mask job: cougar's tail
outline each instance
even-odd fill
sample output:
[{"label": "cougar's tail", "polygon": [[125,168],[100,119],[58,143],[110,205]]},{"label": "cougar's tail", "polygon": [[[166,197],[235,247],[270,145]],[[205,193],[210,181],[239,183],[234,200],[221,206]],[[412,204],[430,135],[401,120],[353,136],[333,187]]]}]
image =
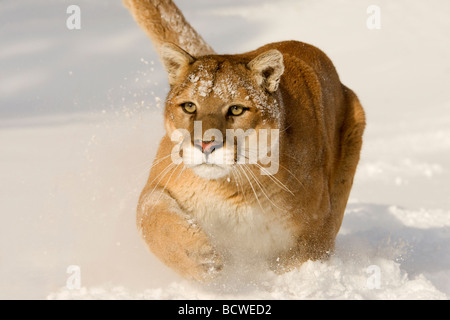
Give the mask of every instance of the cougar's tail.
[{"label": "cougar's tail", "polygon": [[172,0],[123,0],[124,4],[130,11],[132,15],[139,25],[150,37],[158,51],[164,42],[171,42],[177,45],[194,56],[199,56],[216,53],[192,27],[186,20],[181,12]]}]

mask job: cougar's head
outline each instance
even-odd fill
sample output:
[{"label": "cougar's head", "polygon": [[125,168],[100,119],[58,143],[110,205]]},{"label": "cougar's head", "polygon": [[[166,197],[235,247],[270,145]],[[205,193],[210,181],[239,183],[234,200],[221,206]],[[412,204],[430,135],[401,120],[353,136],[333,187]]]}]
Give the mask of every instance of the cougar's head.
[{"label": "cougar's head", "polygon": [[[167,43],[161,47],[160,54],[168,74],[170,89],[166,102],[165,113],[165,124],[168,135],[174,143],[172,154],[173,161],[181,161],[199,176],[208,179],[217,179],[228,175],[234,166],[252,164],[262,167],[261,162],[266,166],[271,158],[279,156],[275,151],[278,147],[278,134],[281,104],[276,97],[280,78],[284,71],[283,56],[278,50],[269,50],[251,58],[244,56],[221,56],[213,55],[196,58],[175,45]],[[275,158],[273,165],[279,159]]]}]

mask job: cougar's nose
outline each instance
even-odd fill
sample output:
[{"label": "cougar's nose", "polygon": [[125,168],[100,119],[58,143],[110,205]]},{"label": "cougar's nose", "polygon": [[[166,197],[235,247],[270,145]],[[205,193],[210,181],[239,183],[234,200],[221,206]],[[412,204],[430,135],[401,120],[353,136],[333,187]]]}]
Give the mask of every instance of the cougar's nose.
[{"label": "cougar's nose", "polygon": [[217,149],[221,148],[223,145],[223,143],[218,141],[211,141],[195,140],[194,142],[194,146],[201,150],[204,153],[208,155],[215,151]]}]

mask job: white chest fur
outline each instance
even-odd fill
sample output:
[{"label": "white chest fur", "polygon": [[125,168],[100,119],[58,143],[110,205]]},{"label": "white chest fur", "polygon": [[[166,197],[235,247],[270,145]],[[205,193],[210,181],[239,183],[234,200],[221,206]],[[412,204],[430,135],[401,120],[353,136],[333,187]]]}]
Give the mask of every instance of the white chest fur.
[{"label": "white chest fur", "polygon": [[203,202],[198,209],[193,213],[196,219],[206,233],[210,236],[213,243],[221,254],[228,258],[235,259],[258,261],[272,259],[276,259],[279,254],[288,250],[293,244],[293,238],[286,220],[282,215],[278,215],[269,208],[262,209],[260,206],[252,207],[248,207],[244,205],[236,205],[216,199],[210,199]]}]

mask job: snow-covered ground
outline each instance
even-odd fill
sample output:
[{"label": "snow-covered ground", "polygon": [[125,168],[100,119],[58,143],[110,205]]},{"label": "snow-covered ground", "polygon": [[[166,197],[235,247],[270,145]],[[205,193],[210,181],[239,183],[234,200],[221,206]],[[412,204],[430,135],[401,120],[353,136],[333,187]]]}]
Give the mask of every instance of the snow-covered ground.
[{"label": "snow-covered ground", "polygon": [[[161,112],[168,87],[165,73],[150,42],[134,22],[119,0],[34,0],[2,0],[0,7],[0,298],[103,299],[223,299],[233,298],[256,299],[449,299],[450,293],[450,94],[448,88],[450,73],[450,3],[446,0],[263,0],[176,0],[188,19],[219,53],[241,53],[272,41],[295,39],[317,45],[332,58],[344,83],[358,93],[367,113],[368,123],[362,157],[342,228],[338,236],[335,254],[326,262],[307,262],[298,270],[279,276],[269,272],[232,274],[211,285],[205,286],[183,280],[152,256],[138,237],[135,227],[135,206],[163,131]],[[81,30],[68,30],[66,9],[71,3],[81,7]],[[378,5],[381,10],[381,30],[369,30],[366,25],[369,5]],[[71,282],[78,273],[67,273],[69,266],[78,266],[81,289],[71,289]]]}]

